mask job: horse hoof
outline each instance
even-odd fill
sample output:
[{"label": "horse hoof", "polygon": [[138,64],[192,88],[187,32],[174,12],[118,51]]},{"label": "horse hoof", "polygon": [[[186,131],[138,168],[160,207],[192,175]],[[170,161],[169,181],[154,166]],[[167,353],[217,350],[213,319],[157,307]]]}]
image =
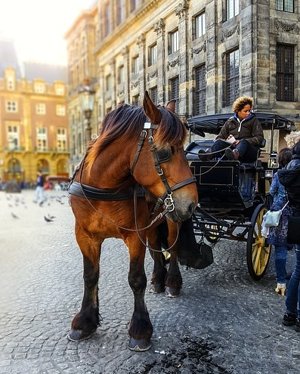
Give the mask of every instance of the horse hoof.
[{"label": "horse hoof", "polygon": [[149,292],[152,293],[159,294],[157,293],[162,293],[166,290],[165,289],[163,286],[156,284],[151,284],[151,286],[149,288]]},{"label": "horse hoof", "polygon": [[71,329],[67,336],[67,338],[71,341],[76,342],[86,340],[90,338],[94,333],[97,330],[95,330],[91,332],[85,332],[82,330],[77,330]]},{"label": "horse hoof", "polygon": [[135,339],[131,337],[129,341],[129,345],[128,346],[130,350],[138,352],[141,352],[149,350],[151,347],[151,345],[150,340],[142,339]]},{"label": "horse hoof", "polygon": [[180,296],[180,289],[173,288],[169,287],[166,287],[165,292],[166,296],[171,298],[175,298]]}]

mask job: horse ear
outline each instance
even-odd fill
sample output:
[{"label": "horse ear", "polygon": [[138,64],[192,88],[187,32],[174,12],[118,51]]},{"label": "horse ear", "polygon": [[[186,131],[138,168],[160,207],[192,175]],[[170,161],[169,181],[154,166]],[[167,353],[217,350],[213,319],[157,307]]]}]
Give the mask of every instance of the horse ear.
[{"label": "horse ear", "polygon": [[166,106],[166,108],[167,108],[171,111],[175,113],[176,105],[176,100],[172,100],[168,102]]},{"label": "horse ear", "polygon": [[145,113],[150,120],[153,124],[159,124],[161,121],[161,114],[159,110],[155,104],[152,101],[147,91],[145,91],[144,99],[143,101],[143,105]]}]

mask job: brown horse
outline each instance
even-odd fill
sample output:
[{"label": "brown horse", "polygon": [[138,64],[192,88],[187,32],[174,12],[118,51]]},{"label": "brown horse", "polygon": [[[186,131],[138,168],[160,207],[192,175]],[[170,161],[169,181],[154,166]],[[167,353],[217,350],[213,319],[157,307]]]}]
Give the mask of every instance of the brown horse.
[{"label": "brown horse", "polygon": [[147,281],[144,269],[144,264],[147,230],[156,219],[151,216],[148,203],[141,188],[157,199],[161,216],[178,223],[190,218],[198,202],[198,195],[192,174],[184,154],[183,145],[186,135],[186,129],[174,111],[173,102],[164,107],[155,107],[146,91],[142,108],[125,104],[110,112],[105,118],[98,138],[90,144],[86,155],[74,176],[69,188],[71,205],[75,218],[75,227],[76,239],[83,256],[84,270],[84,292],[81,309],[74,318],[68,336],[70,340],[77,341],[90,337],[96,330],[100,322],[98,297],[99,263],[102,243],[107,238],[114,237],[123,239],[129,250],[130,262],[128,280],[134,295],[134,309],[129,329],[129,348],[138,351],[149,350],[153,329],[145,303],[144,296]]}]

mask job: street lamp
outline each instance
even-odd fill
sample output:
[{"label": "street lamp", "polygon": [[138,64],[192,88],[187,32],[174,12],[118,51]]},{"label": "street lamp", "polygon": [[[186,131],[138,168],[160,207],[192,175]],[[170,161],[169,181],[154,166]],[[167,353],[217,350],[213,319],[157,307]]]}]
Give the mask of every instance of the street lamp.
[{"label": "street lamp", "polygon": [[89,84],[84,84],[86,85],[81,86],[79,90],[80,99],[82,112],[85,119],[85,126],[86,140],[88,144],[91,139],[91,134],[92,130],[91,125],[91,119],[94,106],[95,91],[92,88]]}]

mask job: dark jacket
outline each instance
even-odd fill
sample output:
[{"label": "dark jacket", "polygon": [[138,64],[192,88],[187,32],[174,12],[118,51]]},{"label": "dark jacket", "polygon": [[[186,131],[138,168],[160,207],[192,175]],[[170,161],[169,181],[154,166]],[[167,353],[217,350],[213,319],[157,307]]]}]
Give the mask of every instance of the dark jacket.
[{"label": "dark jacket", "polygon": [[297,211],[297,216],[300,211],[300,155],[293,155],[292,159],[287,166],[283,169],[278,170],[278,175],[280,183],[284,186],[287,192],[289,200],[289,204],[293,209]]},{"label": "dark jacket", "polygon": [[234,136],[237,140],[245,139],[251,144],[255,146],[260,146],[264,138],[263,131],[262,127],[259,121],[256,117],[252,112],[248,117],[241,121],[235,115],[229,118],[222,127],[220,132],[215,139],[221,139],[226,140],[230,134]]}]

